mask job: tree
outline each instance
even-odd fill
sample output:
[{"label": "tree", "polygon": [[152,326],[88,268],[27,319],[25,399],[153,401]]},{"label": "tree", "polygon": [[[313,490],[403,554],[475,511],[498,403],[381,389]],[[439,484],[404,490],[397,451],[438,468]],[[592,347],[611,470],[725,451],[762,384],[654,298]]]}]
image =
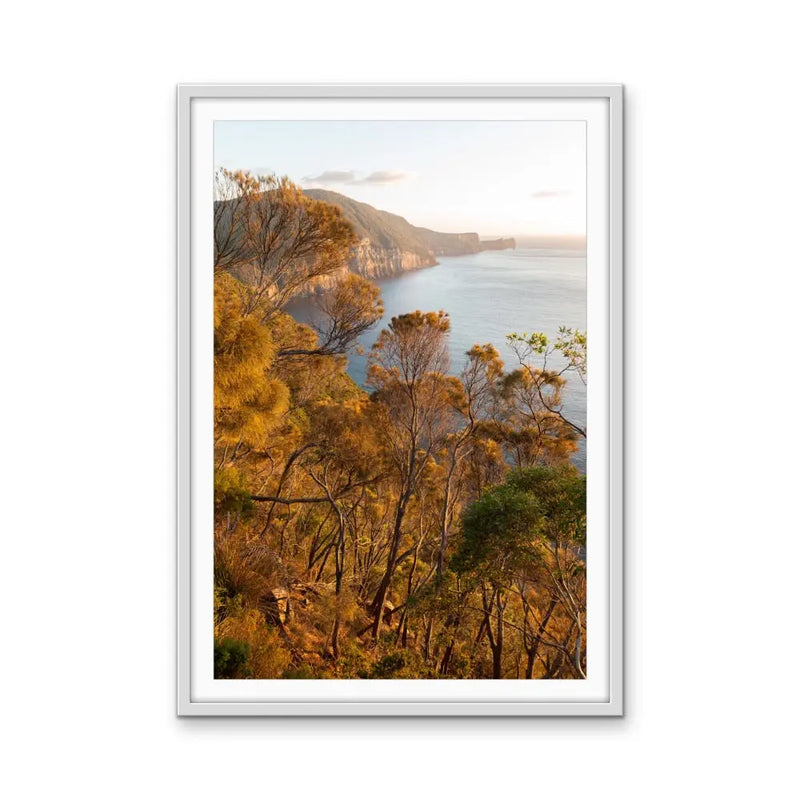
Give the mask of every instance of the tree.
[{"label": "tree", "polygon": [[[511,593],[519,597],[523,613],[522,625],[514,625],[523,636],[523,645],[530,659],[525,673],[532,678],[534,661],[542,643],[568,651],[577,674],[584,678],[585,582],[585,478],[569,465],[556,468],[537,467],[511,472],[504,483],[489,490],[467,508],[462,519],[462,536],[459,548],[450,566],[459,576],[470,576],[478,589],[482,615],[481,631],[487,635],[492,654],[493,678],[502,677],[507,607]],[[545,641],[546,628],[557,607],[572,621],[566,642]],[[533,582],[551,606],[538,615],[527,590]],[[568,647],[574,631],[575,645]]]},{"label": "tree", "polygon": [[457,430],[448,437],[445,457],[446,469],[443,492],[440,528],[441,532],[437,568],[437,574],[442,575],[448,540],[448,533],[453,516],[453,484],[456,471],[481,428],[481,423],[485,418],[494,401],[496,383],[502,374],[503,364],[496,349],[490,344],[476,345],[467,352],[468,359],[460,377],[460,391],[453,390],[450,395],[452,406],[461,419]]},{"label": "tree", "polygon": [[512,486],[502,485],[487,492],[467,509],[462,520],[462,537],[460,547],[452,562],[454,571],[459,574],[469,573],[475,576],[479,587],[483,619],[481,629],[487,634],[493,658],[493,679],[501,678],[505,631],[505,615],[508,587],[515,572],[537,558],[539,508],[533,496]]},{"label": "tree", "polygon": [[310,286],[317,279],[345,269],[350,248],[358,239],[338,207],[309,197],[287,178],[268,175],[253,176],[246,172],[232,172],[222,169],[216,175],[214,219],[215,272],[228,271],[249,287],[243,306],[243,314],[247,316],[257,311],[265,319],[284,307],[300,288]]},{"label": "tree", "polygon": [[214,272],[215,276],[225,271],[232,271],[246,262],[248,255],[247,241],[244,233],[250,205],[258,191],[259,181],[248,173],[240,171],[235,172],[222,168],[215,171],[214,180],[213,231],[214,235]]},{"label": "tree", "polygon": [[383,316],[383,304],[380,298],[380,289],[369,281],[353,273],[349,273],[346,277],[339,281],[329,290],[316,297],[315,302],[321,313],[321,318],[313,327],[318,336],[317,346],[310,348],[291,348],[283,349],[278,352],[278,358],[285,358],[293,356],[330,356],[344,354],[357,343],[358,338],[376,323]]},{"label": "tree", "polygon": [[[562,413],[561,390],[566,381],[564,374],[575,373],[585,385],[587,372],[587,337],[585,332],[561,326],[556,340],[552,343],[545,333],[509,334],[506,338],[514,350],[521,368],[514,374],[517,379],[517,385],[526,387],[527,397],[523,404],[529,409],[533,417],[541,417],[543,411],[556,418],[580,437],[586,438],[586,429],[567,419]],[[552,362],[555,356],[561,356],[561,368],[548,369],[548,361]],[[531,363],[531,357],[541,359],[541,367]]]},{"label": "tree", "polygon": [[[537,498],[540,514],[538,529],[542,535],[539,542],[542,555],[541,564],[549,602],[562,611],[571,622],[570,630],[575,632],[575,640],[570,653],[572,664],[579,677],[585,677],[586,583],[585,547],[586,543],[586,477],[570,466],[563,466],[555,469],[535,468],[512,473],[507,482],[516,490],[525,492]],[[533,639],[536,646],[541,641],[542,627],[537,640]]]},{"label": "tree", "polygon": [[[369,404],[362,401],[341,404],[321,403],[316,406],[313,421],[314,442],[305,455],[305,471],[327,499],[335,520],[335,528],[328,547],[334,551],[334,621],[331,637],[331,644],[334,658],[339,658],[339,636],[341,624],[341,610],[346,562],[348,519],[352,520],[354,508],[358,503],[362,489],[375,483],[381,478],[377,449],[373,435],[374,421]],[[327,559],[327,553],[324,549],[319,556]]]},{"label": "tree", "polygon": [[243,287],[230,276],[222,274],[215,279],[214,350],[214,408],[216,441],[226,446],[257,445],[263,443],[265,435],[278,424],[288,407],[289,395],[287,387],[269,372],[277,354],[269,330],[258,321],[241,314],[242,299],[246,293]]},{"label": "tree", "polygon": [[449,316],[443,311],[425,313],[417,311],[393,318],[388,328],[382,331],[371,351],[367,382],[374,390],[373,398],[385,408],[387,424],[382,432],[388,460],[396,485],[396,503],[385,570],[372,605],[374,618],[372,634],[375,639],[379,635],[387,593],[396,568],[405,515],[413,495],[434,454],[442,445],[449,430],[443,422],[451,405],[451,394],[455,389],[454,380],[447,375],[449,360],[446,337],[449,330]]}]

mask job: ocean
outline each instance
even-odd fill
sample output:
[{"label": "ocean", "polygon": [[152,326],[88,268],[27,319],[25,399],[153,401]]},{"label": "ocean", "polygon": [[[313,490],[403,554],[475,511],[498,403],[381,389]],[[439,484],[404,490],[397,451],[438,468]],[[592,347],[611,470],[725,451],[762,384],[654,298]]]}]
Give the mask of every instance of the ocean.
[{"label": "ocean", "polygon": [[[517,249],[482,252],[465,256],[439,258],[439,264],[378,281],[385,309],[384,319],[360,339],[365,354],[349,354],[348,372],[359,385],[364,386],[368,351],[381,329],[394,316],[416,310],[427,311],[446,310],[452,323],[449,338],[452,373],[457,374],[464,365],[466,352],[475,344],[491,343],[497,348],[509,371],[514,368],[517,359],[505,339],[506,334],[541,331],[554,339],[560,325],[586,330],[586,259],[569,251]],[[586,388],[578,376],[567,373],[568,382],[563,394],[563,414],[583,427],[586,421]],[[293,302],[287,309],[298,321],[308,322],[313,313],[312,301],[304,299]],[[585,440],[580,440],[580,449],[572,459],[579,469],[585,471]]]}]

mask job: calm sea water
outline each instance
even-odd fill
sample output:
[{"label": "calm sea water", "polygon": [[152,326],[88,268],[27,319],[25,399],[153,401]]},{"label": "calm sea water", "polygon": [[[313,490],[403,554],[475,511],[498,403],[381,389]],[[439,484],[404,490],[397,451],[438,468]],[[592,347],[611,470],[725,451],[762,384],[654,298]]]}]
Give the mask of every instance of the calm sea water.
[{"label": "calm sea water", "polygon": [[[586,260],[564,252],[518,249],[499,251],[487,251],[466,256],[441,258],[439,265],[377,281],[385,307],[384,321],[363,336],[360,343],[367,351],[391,317],[416,310],[427,311],[446,310],[451,318],[450,347],[452,373],[459,373],[466,359],[465,354],[475,343],[491,343],[497,348],[509,369],[515,366],[515,356],[505,339],[506,334],[541,331],[554,338],[560,325],[586,330]],[[564,393],[564,414],[581,426],[586,419],[586,389],[579,377],[571,375]],[[364,386],[367,356],[354,354],[349,357],[348,373],[360,385]],[[299,321],[307,322],[313,317],[313,304],[307,300],[299,300],[286,309]],[[583,439],[573,461],[581,470],[585,469],[585,444]]]}]

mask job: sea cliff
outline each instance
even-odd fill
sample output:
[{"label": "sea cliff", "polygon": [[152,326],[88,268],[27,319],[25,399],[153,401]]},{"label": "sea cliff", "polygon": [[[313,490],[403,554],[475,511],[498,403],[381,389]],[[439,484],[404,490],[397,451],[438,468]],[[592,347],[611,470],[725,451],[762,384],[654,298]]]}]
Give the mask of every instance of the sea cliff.
[{"label": "sea cliff", "polygon": [[[332,191],[314,189],[305,191],[311,197],[338,206],[353,227],[359,241],[351,250],[349,265],[349,270],[369,279],[388,277],[412,270],[435,265],[438,257],[456,256],[477,253],[487,249],[496,250],[515,247],[514,239],[502,239],[481,241],[477,232],[444,233],[412,225],[402,217],[373,207]],[[315,288],[326,288],[341,277],[334,274],[329,279],[317,284]]]}]

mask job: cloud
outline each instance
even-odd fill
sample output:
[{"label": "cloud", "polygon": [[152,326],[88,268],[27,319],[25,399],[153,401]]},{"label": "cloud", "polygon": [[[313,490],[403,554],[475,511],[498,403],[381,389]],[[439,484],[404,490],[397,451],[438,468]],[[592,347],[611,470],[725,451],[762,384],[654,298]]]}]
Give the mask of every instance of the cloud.
[{"label": "cloud", "polygon": [[402,181],[408,178],[408,174],[400,171],[392,170],[379,170],[371,173],[362,179],[353,182],[365,184],[377,184],[382,185]]},{"label": "cloud", "polygon": [[382,170],[374,171],[361,178],[357,177],[357,173],[351,170],[326,170],[315,176],[305,176],[302,180],[306,183],[328,185],[336,184],[359,185],[384,185],[399,182],[408,178],[410,174],[395,170]]},{"label": "cloud", "polygon": [[356,182],[356,174],[352,171],[347,171],[327,170],[316,176],[307,176],[302,179],[305,181],[315,183],[329,184],[348,183],[352,183]]},{"label": "cloud", "polygon": [[531,197],[535,199],[544,199],[565,196],[569,194],[569,192],[562,190],[547,190],[543,191],[538,191],[531,194]]}]

